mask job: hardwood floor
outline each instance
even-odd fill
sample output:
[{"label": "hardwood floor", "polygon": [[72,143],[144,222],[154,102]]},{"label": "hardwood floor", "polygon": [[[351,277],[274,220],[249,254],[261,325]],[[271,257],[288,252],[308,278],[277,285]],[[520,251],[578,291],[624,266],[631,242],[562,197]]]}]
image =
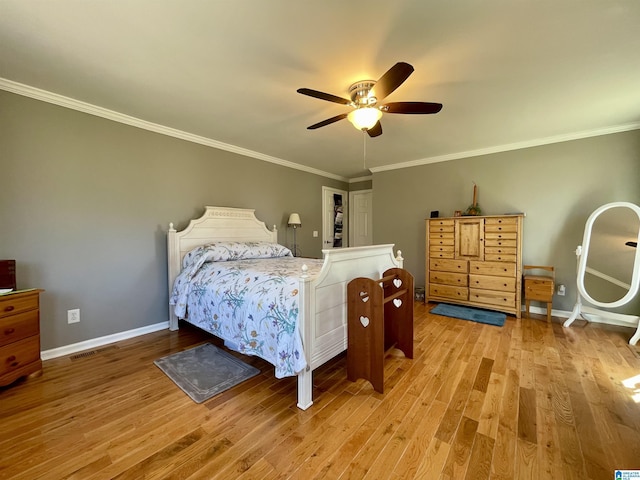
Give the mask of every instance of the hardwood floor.
[{"label": "hardwood floor", "polygon": [[[207,479],[412,479],[614,479],[614,469],[640,469],[640,360],[626,343],[632,330],[577,323],[565,330],[557,320],[548,325],[544,316],[518,320],[510,316],[502,328],[428,314],[431,305],[415,304],[415,357],[412,361],[393,351],[385,363],[385,395],[377,394],[366,380],[346,381],[346,358],[342,355],[317,371],[314,378],[314,405],[305,412],[295,408],[296,379],[275,380],[272,367],[257,358],[241,357],[261,369],[262,374],[204,403],[196,405],[153,364],[153,360],[213,338],[185,324],[178,332],[161,331],[74,356],[45,361],[43,375],[0,389],[0,479],[138,479],[142,478]],[[635,376],[630,385],[622,382]]]}]

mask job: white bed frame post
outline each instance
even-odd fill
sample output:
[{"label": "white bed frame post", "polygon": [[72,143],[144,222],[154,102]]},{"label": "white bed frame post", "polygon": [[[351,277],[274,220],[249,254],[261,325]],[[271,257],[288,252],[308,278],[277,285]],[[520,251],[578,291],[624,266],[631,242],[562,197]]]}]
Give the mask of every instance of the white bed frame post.
[{"label": "white bed frame post", "polygon": [[299,305],[298,328],[303,344],[304,353],[307,365],[304,370],[297,374],[297,407],[303,410],[308,409],[313,403],[312,395],[313,385],[313,373],[310,367],[311,361],[309,355],[310,346],[305,344],[310,337],[310,319],[312,314],[310,310],[310,281],[307,274],[306,265],[303,265],[303,271],[302,278],[299,283]]},{"label": "white bed frame post", "polygon": [[[180,270],[181,265],[179,255],[175,255],[179,250],[177,245],[176,232],[173,223],[169,223],[169,227],[167,240],[168,256],[168,286],[169,296],[171,294],[175,280]],[[169,305],[169,329],[173,331],[178,330],[178,319],[174,312],[174,306]]]}]

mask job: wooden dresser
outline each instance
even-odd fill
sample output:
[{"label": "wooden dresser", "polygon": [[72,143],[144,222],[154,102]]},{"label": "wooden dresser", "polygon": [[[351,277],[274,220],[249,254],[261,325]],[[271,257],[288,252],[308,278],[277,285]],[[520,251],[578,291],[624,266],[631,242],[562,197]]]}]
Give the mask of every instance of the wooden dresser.
[{"label": "wooden dresser", "polygon": [[426,220],[426,273],[425,300],[458,304],[500,311],[521,317],[522,240],[523,215],[514,215],[435,218]]},{"label": "wooden dresser", "polygon": [[42,372],[42,363],[40,353],[39,295],[42,290],[33,289],[13,292],[8,294],[0,295],[0,386],[5,386],[24,376]]}]

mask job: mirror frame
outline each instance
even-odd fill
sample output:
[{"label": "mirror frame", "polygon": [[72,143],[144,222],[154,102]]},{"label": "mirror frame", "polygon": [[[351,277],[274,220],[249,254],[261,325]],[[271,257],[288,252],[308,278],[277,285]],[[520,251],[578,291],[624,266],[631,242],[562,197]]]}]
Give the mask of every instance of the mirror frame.
[{"label": "mirror frame", "polygon": [[[626,294],[618,300],[608,303],[595,300],[588,293],[584,285],[584,280],[593,224],[601,214],[610,209],[623,207],[631,209],[638,217],[640,224],[640,206],[627,202],[613,202],[602,206],[598,208],[589,216],[585,225],[582,247],[577,273],[577,287],[580,294],[590,303],[596,306],[607,308],[614,308],[624,305],[633,299],[637,293],[640,285],[640,255],[636,246],[634,262],[631,280],[631,286]],[[637,241],[640,242],[640,227],[637,233]]]}]

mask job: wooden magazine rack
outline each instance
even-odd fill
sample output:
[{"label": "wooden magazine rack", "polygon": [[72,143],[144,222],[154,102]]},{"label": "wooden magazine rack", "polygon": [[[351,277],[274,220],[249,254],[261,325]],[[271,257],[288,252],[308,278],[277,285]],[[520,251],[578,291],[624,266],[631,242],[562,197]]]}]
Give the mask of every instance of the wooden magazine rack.
[{"label": "wooden magazine rack", "polygon": [[409,272],[401,268],[392,268],[385,271],[382,278],[377,280],[361,277],[356,278],[347,284],[348,328],[347,377],[351,382],[363,378],[369,381],[377,392],[383,393],[384,374],[383,374],[385,354],[394,347],[402,351],[407,358],[413,358],[413,308],[414,278]]}]

